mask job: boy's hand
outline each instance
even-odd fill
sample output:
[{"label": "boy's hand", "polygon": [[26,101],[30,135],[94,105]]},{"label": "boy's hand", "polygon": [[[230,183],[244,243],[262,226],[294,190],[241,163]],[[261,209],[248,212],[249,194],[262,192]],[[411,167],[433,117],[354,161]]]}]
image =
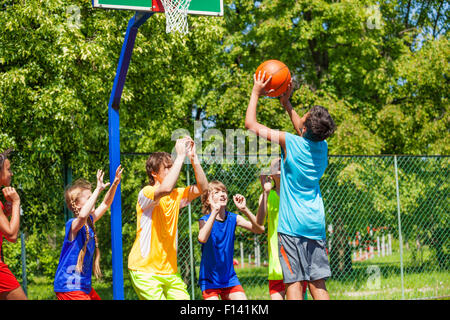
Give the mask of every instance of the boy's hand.
[{"label": "boy's hand", "polygon": [[103,183],[104,172],[103,171],[99,169],[97,172],[97,188],[100,188],[98,189],[103,190],[109,186],[110,184],[109,182],[105,184],[106,183]]},{"label": "boy's hand", "polygon": [[264,79],[266,74],[265,70],[263,74],[262,75],[260,70],[258,74],[254,73],[254,84],[252,92],[258,95],[258,96],[265,95],[274,91],[276,90],[272,89],[268,91],[265,90],[266,85],[271,81],[272,77],[271,75],[265,82]]},{"label": "boy's hand", "polygon": [[272,187],[272,181],[271,183],[272,178],[269,176],[265,175],[261,175],[260,178],[261,184],[264,191],[265,192],[267,193],[271,191]]},{"label": "boy's hand", "polygon": [[121,176],[124,169],[119,165],[116,170],[115,177],[113,183],[114,184],[118,185],[119,184],[121,180]]},{"label": "boy's hand", "polygon": [[237,194],[233,196],[233,200],[235,204],[239,211],[244,211],[246,208],[246,201],[245,197],[239,194]]},{"label": "boy's hand", "polygon": [[221,206],[222,205],[218,202],[215,202],[213,199],[212,195],[210,194],[208,199],[210,206],[211,210],[211,214],[215,214],[219,213]]},{"label": "boy's hand", "polygon": [[189,143],[185,136],[184,138],[181,138],[176,141],[175,149],[176,149],[177,156],[186,156],[188,151],[188,147]]},{"label": "boy's hand", "polygon": [[285,107],[288,105],[290,97],[291,97],[294,87],[291,79],[290,83],[289,83],[286,91],[280,96],[279,100],[283,107]]},{"label": "boy's hand", "polygon": [[185,138],[187,142],[187,154],[190,159],[194,158],[196,155],[196,148],[194,140],[191,137],[187,136]]}]

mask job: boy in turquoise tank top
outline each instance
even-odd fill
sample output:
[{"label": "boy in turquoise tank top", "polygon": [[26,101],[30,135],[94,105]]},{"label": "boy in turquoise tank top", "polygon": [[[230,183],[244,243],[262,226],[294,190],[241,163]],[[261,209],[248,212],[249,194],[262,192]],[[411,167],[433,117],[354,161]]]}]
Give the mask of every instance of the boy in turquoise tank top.
[{"label": "boy in turquoise tank top", "polygon": [[265,91],[267,84],[271,81],[271,77],[265,80],[265,73],[254,74],[254,84],[246,114],[245,127],[260,137],[280,145],[281,149],[281,168],[279,218],[277,230],[278,234],[279,259],[282,267],[283,281],[286,287],[286,298],[290,300],[303,300],[302,285],[304,281],[308,282],[309,290],[313,299],[329,300],[329,295],[324,282],[331,276],[326,246],[325,229],[325,212],[319,182],[324,173],[328,163],[328,147],[326,139],[334,133],[336,126],[327,109],[321,106],[313,106],[302,118],[295,112],[289,100],[292,90],[291,84],[285,94],[280,98],[280,102],[288,113],[298,135],[269,128],[257,121],[256,111],[259,98],[274,90]]}]

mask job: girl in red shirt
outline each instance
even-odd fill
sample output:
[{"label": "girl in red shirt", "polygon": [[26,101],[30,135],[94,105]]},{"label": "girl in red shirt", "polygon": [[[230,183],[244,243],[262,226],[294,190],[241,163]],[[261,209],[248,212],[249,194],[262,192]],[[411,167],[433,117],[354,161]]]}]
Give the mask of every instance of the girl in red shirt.
[{"label": "girl in red shirt", "polygon": [[[20,198],[16,190],[10,186],[13,174],[10,165],[10,161],[7,157],[12,150],[9,149],[0,154],[0,186],[6,186],[2,189],[6,202],[4,206],[0,201],[0,252],[4,236],[4,238],[10,242],[16,242],[18,237],[20,222]],[[26,300],[27,298],[22,288],[3,260],[2,255],[0,258],[0,300]],[[8,219],[9,215],[12,218]]]}]

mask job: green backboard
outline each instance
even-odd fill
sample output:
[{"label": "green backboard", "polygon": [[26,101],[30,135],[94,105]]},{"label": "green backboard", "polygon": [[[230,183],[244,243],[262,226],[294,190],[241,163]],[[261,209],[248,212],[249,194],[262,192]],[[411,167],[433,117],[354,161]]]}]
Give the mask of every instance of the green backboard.
[{"label": "green backboard", "polygon": [[[146,11],[163,12],[164,10],[160,0],[92,0],[93,7],[98,8],[139,11]],[[188,13],[194,15],[200,15],[223,16],[223,0],[191,0],[189,8]]]}]

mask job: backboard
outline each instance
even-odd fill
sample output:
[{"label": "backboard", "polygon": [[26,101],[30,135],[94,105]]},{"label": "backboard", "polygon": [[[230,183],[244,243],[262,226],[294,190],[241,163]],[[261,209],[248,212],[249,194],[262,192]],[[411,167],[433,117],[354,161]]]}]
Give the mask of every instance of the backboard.
[{"label": "backboard", "polygon": [[[147,12],[164,12],[163,6],[160,0],[92,0],[93,7],[96,8],[112,9],[123,10],[142,11]],[[195,15],[223,16],[223,0],[192,0],[189,7],[188,14]]]}]

